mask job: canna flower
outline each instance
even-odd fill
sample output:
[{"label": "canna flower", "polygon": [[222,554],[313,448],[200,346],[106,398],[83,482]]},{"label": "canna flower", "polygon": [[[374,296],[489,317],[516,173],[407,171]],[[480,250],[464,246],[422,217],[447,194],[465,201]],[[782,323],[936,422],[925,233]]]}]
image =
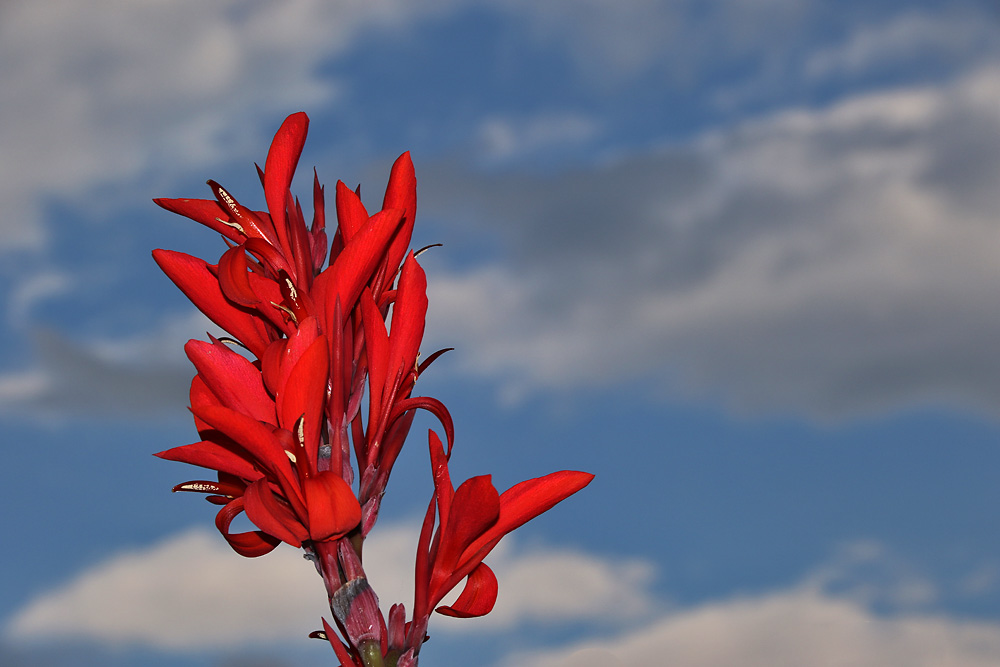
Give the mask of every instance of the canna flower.
[{"label": "canna flower", "polygon": [[[215,264],[177,251],[154,250],[154,260],[195,306],[229,335],[189,341],[184,348],[196,371],[190,390],[190,406],[200,441],[159,452],[158,457],[215,471],[215,480],[195,480],[176,485],[173,490],[202,492],[218,509],[215,526],[236,552],[247,557],[263,556],[282,542],[303,550],[324,580],[335,627],[323,619],[324,630],[311,635],[328,639],[343,667],[415,667],[431,612],[464,618],[490,612],[499,593],[496,578],[483,561],[503,536],[589,484],[593,475],[566,470],[521,483],[500,495],[486,474],[453,487],[447,467],[455,438],[451,416],[440,400],[412,394],[418,378],[445,349],[420,358],[428,302],[426,275],[409,247],[416,210],[416,179],[408,152],[393,164],[381,209],[370,215],[357,193],[338,181],[335,199],[337,225],[328,249],[324,191],[314,170],[312,223],[307,227],[300,203],[289,189],[306,137],[309,119],[300,112],[287,117],[275,136],[260,174],[267,211],[251,210],[215,181],[207,181],[214,199],[157,199],[157,204],[222,234],[228,246]],[[432,430],[429,445],[435,489],[418,542],[413,618],[407,623],[403,604],[392,605],[387,623],[362,565],[362,544],[376,522],[391,471],[407,437],[417,410],[429,411],[442,424],[447,448]],[[234,534],[230,526],[243,513],[257,529]],[[441,600],[465,579],[464,589],[454,604],[440,607]]]},{"label": "canna flower", "polygon": [[[405,645],[418,653],[431,611],[454,617],[473,617],[485,615],[492,610],[498,596],[498,582],[492,571],[483,561],[504,536],[586,486],[594,478],[592,474],[574,471],[562,471],[522,482],[500,494],[492,484],[490,474],[467,479],[455,490],[448,469],[449,452],[445,451],[438,436],[431,430],[429,436],[431,462],[434,481],[434,495],[424,519],[418,545],[415,572],[414,618]],[[458,599],[451,606],[437,606],[464,578],[466,583]]]},{"label": "canna flower", "polygon": [[[365,534],[375,521],[381,496],[416,409],[425,408],[440,416],[451,439],[451,417],[438,400],[410,396],[417,375],[434,357],[416,366],[426,309],[426,280],[412,253],[400,267],[411,233],[416,204],[416,183],[408,153],[393,165],[382,211],[369,216],[356,193],[337,183],[337,207],[339,222],[327,268],[324,191],[314,173],[312,226],[307,229],[299,202],[290,193],[291,180],[305,141],[308,119],[301,112],[286,119],[276,135],[260,175],[268,211],[252,211],[216,182],[208,181],[215,200],[157,199],[159,206],[188,217],[222,234],[230,244],[216,265],[177,251],[154,250],[154,259],[194,304],[256,358],[252,361],[213,338],[211,343],[191,340],[185,348],[197,371],[191,390],[191,407],[202,441],[159,453],[160,457],[217,470],[219,481],[195,480],[174,489],[209,493],[209,501],[223,504],[215,523],[236,551],[250,557],[269,552],[280,540],[297,547],[306,542],[334,540],[361,525],[361,503],[365,503]],[[348,442],[352,435],[364,487],[360,501],[349,487],[354,477]],[[261,530],[231,535],[229,525],[241,511]],[[362,430],[359,414],[366,375],[371,402],[367,434]],[[392,331],[387,333],[384,319],[395,302]],[[397,273],[400,285],[392,290]]]}]

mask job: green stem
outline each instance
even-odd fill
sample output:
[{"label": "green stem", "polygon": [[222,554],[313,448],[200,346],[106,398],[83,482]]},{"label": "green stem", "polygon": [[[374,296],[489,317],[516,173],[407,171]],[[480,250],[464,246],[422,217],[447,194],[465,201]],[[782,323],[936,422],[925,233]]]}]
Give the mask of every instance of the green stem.
[{"label": "green stem", "polygon": [[365,642],[359,648],[359,652],[362,662],[365,667],[385,667],[381,651],[381,647],[379,642]]}]

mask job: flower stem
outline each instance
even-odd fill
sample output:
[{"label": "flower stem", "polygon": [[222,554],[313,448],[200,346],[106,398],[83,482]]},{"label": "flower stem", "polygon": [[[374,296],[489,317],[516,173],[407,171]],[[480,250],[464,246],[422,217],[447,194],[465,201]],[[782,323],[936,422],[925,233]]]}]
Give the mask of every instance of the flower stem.
[{"label": "flower stem", "polygon": [[370,641],[362,644],[358,649],[362,662],[365,667],[385,667],[381,651],[380,642]]}]

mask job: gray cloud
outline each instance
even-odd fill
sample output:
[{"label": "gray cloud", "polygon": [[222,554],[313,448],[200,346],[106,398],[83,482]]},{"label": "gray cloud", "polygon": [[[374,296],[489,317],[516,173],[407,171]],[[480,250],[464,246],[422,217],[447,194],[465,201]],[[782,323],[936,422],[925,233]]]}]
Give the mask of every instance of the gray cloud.
[{"label": "gray cloud", "polygon": [[447,164],[425,166],[420,170],[423,212],[498,236],[506,261],[468,272],[442,273],[432,279],[432,325],[438,342],[459,343],[467,372],[506,375],[511,393],[651,377],[674,392],[717,395],[743,409],[790,410],[826,416],[860,413],[931,400],[988,406],[1000,403],[1000,362],[994,348],[1000,336],[1000,216],[1000,120],[994,103],[1000,93],[1000,69],[985,69],[946,86],[906,89],[855,97],[821,110],[792,110],[705,136],[689,145],[621,157],[594,166],[549,177],[475,173]]}]

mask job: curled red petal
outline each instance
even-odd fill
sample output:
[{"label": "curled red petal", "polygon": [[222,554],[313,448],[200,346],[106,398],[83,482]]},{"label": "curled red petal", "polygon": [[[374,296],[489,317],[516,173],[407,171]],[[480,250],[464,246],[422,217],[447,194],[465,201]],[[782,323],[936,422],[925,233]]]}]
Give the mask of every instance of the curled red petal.
[{"label": "curled red petal", "polygon": [[461,618],[479,617],[488,614],[494,607],[498,593],[498,583],[495,575],[485,563],[480,563],[469,575],[465,587],[457,600],[452,605],[437,607],[436,611],[442,615]]},{"label": "curled red petal", "polygon": [[244,511],[243,498],[239,497],[226,504],[216,515],[216,526],[225,539],[236,552],[245,557],[258,557],[266,554],[273,550],[281,541],[261,531],[257,531],[238,533],[230,533],[229,528],[234,518]]}]

